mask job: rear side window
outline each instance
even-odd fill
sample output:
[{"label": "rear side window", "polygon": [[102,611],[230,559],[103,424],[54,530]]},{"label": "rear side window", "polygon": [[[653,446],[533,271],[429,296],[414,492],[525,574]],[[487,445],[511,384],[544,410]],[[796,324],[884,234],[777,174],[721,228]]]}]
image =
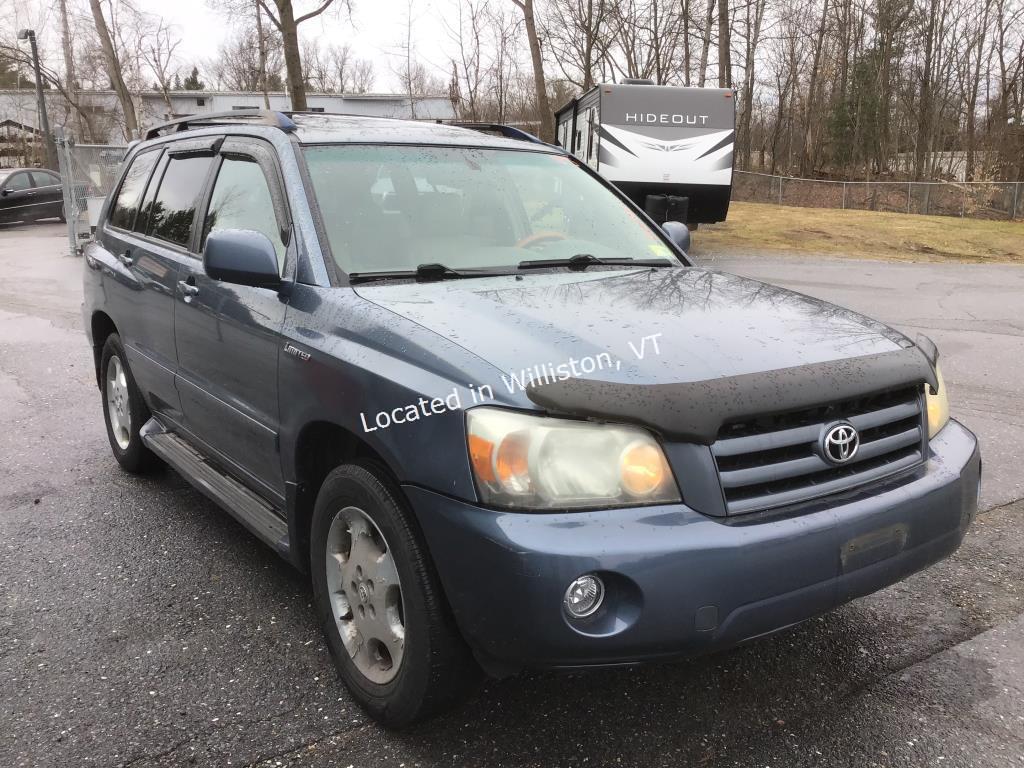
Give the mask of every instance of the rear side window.
[{"label": "rear side window", "polygon": [[209,156],[170,157],[149,213],[148,235],[179,245],[186,246],[190,240],[192,226],[199,197],[213,158]]},{"label": "rear side window", "polygon": [[55,175],[45,171],[35,170],[32,173],[35,184],[33,186],[40,187],[51,186],[60,184],[60,179]]},{"label": "rear side window", "polygon": [[259,164],[251,159],[225,157],[217,175],[204,225],[203,241],[210,232],[225,229],[255,230],[264,234],[269,238],[277,252],[279,267],[283,265],[285,251],[268,182]]},{"label": "rear side window", "polygon": [[131,230],[150,174],[160,154],[159,150],[138,154],[132,161],[126,173],[112,208],[109,219],[112,226]]}]

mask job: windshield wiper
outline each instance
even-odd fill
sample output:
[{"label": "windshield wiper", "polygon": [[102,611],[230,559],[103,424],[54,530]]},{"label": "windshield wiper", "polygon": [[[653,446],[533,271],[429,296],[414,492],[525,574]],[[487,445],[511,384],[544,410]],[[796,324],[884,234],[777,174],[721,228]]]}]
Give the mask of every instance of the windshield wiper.
[{"label": "windshield wiper", "polygon": [[593,265],[634,266],[647,267],[672,266],[672,261],[663,258],[649,259],[601,258],[588,253],[579,253],[567,259],[531,260],[523,261],[518,264],[518,270],[554,267],[567,267],[573,271],[582,271]]},{"label": "windshield wiper", "polygon": [[506,276],[516,274],[506,269],[480,268],[455,269],[440,263],[419,264],[415,270],[405,270],[360,272],[348,273],[348,279],[351,284],[384,280],[401,279],[414,279],[419,282],[430,282],[443,280],[498,276]]}]

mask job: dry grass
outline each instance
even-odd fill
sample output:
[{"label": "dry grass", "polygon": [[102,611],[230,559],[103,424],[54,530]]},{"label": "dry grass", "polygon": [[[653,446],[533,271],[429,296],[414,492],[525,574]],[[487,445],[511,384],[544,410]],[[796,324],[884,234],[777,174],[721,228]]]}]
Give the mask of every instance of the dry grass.
[{"label": "dry grass", "polygon": [[720,224],[702,226],[693,235],[693,255],[697,257],[771,251],[910,261],[1012,262],[1024,263],[1024,222],[997,221],[847,210],[804,208],[733,202],[730,207],[728,220]]}]

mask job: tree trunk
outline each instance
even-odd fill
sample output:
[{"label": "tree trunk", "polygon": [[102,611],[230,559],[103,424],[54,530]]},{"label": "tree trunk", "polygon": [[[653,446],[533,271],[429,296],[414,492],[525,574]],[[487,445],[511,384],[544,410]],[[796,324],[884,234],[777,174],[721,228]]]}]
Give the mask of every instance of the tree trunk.
[{"label": "tree trunk", "polygon": [[90,0],[90,6],[98,37],[100,41],[105,67],[118,99],[124,116],[126,138],[131,139],[138,138],[138,122],[133,101],[124,80],[120,66],[99,0]]},{"label": "tree trunk", "polygon": [[817,95],[817,89],[827,23],[829,7],[829,0],[824,0],[821,18],[816,37],[812,60],[812,66],[810,74],[807,101],[803,110],[803,140],[801,149],[800,168],[800,176],[807,176],[810,157],[810,151],[812,128],[812,116],[815,112],[815,103]]},{"label": "tree trunk", "polygon": [[535,20],[533,0],[512,0],[522,9],[529,44],[532,62],[537,105],[540,122],[540,138],[544,141],[550,142],[554,140],[554,125],[553,116],[549,104],[543,67],[542,53]]},{"label": "tree trunk", "polygon": [[260,87],[263,95],[265,108],[270,110],[270,103],[268,89],[267,56],[266,39],[263,28],[262,17],[262,11],[258,3],[255,4],[257,38],[259,62],[259,73]]},{"label": "tree trunk", "polygon": [[932,126],[932,75],[936,22],[937,24],[938,4],[937,0],[931,0],[930,5],[925,41],[924,61],[922,67],[922,76],[917,127],[917,143],[915,147],[914,178],[915,182],[921,180],[924,174],[928,141]]},{"label": "tree trunk", "polygon": [[291,106],[291,110],[299,112],[307,110],[306,89],[302,71],[299,43],[297,33],[297,25],[295,19],[291,0],[276,0],[279,13],[280,31],[281,31],[287,82]]},{"label": "tree trunk", "polygon": [[[752,5],[748,5],[746,10],[747,26],[743,82],[737,146],[739,151],[738,166],[743,169],[749,169],[752,145],[751,128],[756,56],[766,4],[766,0],[755,0]],[[752,21],[750,17],[752,8],[754,16]]]},{"label": "tree trunk", "polygon": [[[62,44],[65,67],[65,87],[72,102],[77,105],[78,95],[74,65],[73,50],[68,19],[66,0],[60,0],[59,5],[62,35]],[[76,109],[74,115],[74,128],[76,141],[85,142],[81,113]]]},{"label": "tree trunk", "polygon": [[730,23],[728,5],[728,0],[718,0],[718,19],[719,35],[718,44],[719,88],[732,88],[731,71],[731,54]]},{"label": "tree trunk", "polygon": [[683,18],[683,64],[684,86],[691,86],[691,49],[690,26],[691,17],[690,0],[681,0],[681,11]]},{"label": "tree trunk", "polygon": [[711,27],[714,14],[715,0],[707,0],[704,30],[704,34],[700,62],[700,70],[698,76],[698,87],[704,87],[706,80],[706,74],[708,63],[711,40]]}]

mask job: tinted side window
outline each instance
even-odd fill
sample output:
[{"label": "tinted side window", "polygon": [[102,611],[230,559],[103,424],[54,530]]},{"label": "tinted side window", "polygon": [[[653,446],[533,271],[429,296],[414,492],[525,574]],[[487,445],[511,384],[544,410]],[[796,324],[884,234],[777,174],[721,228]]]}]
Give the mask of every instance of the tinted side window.
[{"label": "tinted side window", "polygon": [[277,251],[279,268],[283,265],[285,250],[277,220],[268,181],[258,163],[248,159],[226,157],[219,170],[204,223],[203,241],[210,232],[223,229],[243,229],[259,231],[268,237]]},{"label": "tinted side window", "polygon": [[45,171],[35,170],[32,174],[34,181],[34,186],[39,187],[51,186],[60,184],[59,178],[54,174]]},{"label": "tinted side window", "polygon": [[109,220],[112,225],[124,229],[131,229],[136,216],[145,187],[153,167],[160,155],[160,151],[149,151],[137,155],[133,160],[127,171],[111,210]]},{"label": "tinted side window", "polygon": [[209,156],[170,158],[149,214],[149,235],[180,245],[188,245],[196,207],[201,190],[213,158]]},{"label": "tinted side window", "polygon": [[22,172],[11,175],[6,181],[5,188],[17,191],[25,190],[31,187],[31,181],[28,173]]}]

